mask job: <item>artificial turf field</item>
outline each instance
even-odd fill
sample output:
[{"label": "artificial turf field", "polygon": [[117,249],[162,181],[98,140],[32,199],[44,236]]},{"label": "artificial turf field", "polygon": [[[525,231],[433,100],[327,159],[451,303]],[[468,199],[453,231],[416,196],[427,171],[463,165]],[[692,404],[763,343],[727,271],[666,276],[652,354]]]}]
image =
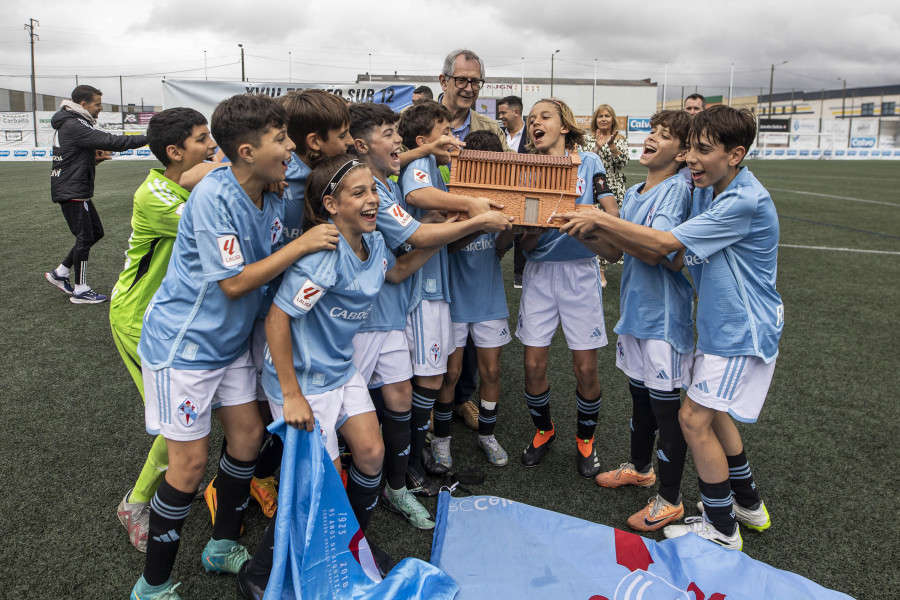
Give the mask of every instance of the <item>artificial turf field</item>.
[{"label": "artificial turf field", "polygon": [[[758,424],[740,426],[754,474],[772,517],[772,527],[763,534],[742,530],[747,555],[859,598],[891,598],[900,596],[897,456],[900,413],[889,378],[900,363],[900,334],[897,313],[900,302],[900,162],[752,161],[748,166],[771,191],[782,220],[778,286],[786,307],[786,323],[774,380]],[[0,598],[126,598],[142,569],[144,556],[132,548],[115,514],[116,506],[135,479],[152,440],[144,431],[141,400],[114,346],[108,327],[108,305],[75,305],[45,281],[42,273],[56,266],[74,242],[58,207],[50,202],[48,163],[8,163],[0,165],[0,218],[5,225],[0,244],[0,338],[4,367],[0,373],[0,479]],[[574,463],[575,404],[569,355],[560,331],[551,352],[552,407],[560,438],[542,465],[531,470],[517,460],[533,432],[522,394],[522,347],[515,339],[503,352],[503,386],[497,437],[511,455],[508,467],[491,468],[475,446],[476,433],[453,421],[453,453],[456,466],[482,468],[488,477],[472,493],[499,496],[619,528],[653,493],[645,489],[603,489],[577,475]],[[99,166],[95,199],[107,236],[92,250],[87,281],[107,295],[117,279],[130,230],[131,197],[153,162],[111,162]],[[630,400],[626,379],[614,366],[613,343],[600,351],[599,363],[604,402],[596,438],[603,469],[611,469],[628,460]],[[232,578],[205,574],[198,559],[211,530],[206,505],[196,502],[186,525],[174,575],[185,599],[238,598]],[[398,516],[378,507],[368,535],[397,559],[407,556],[429,559],[432,533],[413,530]],[[618,318],[619,266],[610,267],[604,301],[609,336]],[[243,543],[253,550],[266,523],[257,505],[251,504]],[[695,472],[689,459],[682,488],[687,514],[699,498]],[[520,291],[511,287],[511,258],[504,259],[511,318],[515,319]],[[642,180],[641,167],[635,163],[627,169],[629,186]]]}]

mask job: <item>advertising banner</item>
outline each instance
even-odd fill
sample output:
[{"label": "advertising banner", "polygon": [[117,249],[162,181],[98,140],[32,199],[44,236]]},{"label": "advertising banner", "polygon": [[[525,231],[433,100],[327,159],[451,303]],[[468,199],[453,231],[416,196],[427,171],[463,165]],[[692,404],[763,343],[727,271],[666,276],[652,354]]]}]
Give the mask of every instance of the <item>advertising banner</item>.
[{"label": "advertising banner", "polygon": [[[32,112],[8,112],[6,113],[0,113],[0,149],[6,150],[29,149],[33,148],[35,144],[33,118]],[[16,157],[14,152],[7,158],[29,159],[25,157]]]},{"label": "advertising banner", "polygon": [[759,133],[788,133],[790,130],[790,119],[760,118],[759,121]]},{"label": "advertising banner", "polygon": [[293,90],[314,89],[323,89],[341,97],[350,102],[371,102],[384,103],[397,113],[412,104],[412,93],[415,88],[411,85],[390,85],[379,83],[341,84],[313,83],[281,83],[175,80],[167,79],[162,81],[163,87],[163,108],[182,106],[194,108],[202,113],[209,119],[216,106],[220,101],[237,94],[247,93],[262,94],[277,98]]},{"label": "advertising banner", "polygon": [[851,149],[860,148],[875,148],[878,136],[878,119],[853,119],[850,130],[850,142],[849,146]]},{"label": "advertising banner", "polygon": [[796,118],[791,120],[790,128],[791,132],[789,145],[793,148],[808,148],[810,149],[819,147],[819,139],[817,134],[819,133],[819,119],[800,119]]}]

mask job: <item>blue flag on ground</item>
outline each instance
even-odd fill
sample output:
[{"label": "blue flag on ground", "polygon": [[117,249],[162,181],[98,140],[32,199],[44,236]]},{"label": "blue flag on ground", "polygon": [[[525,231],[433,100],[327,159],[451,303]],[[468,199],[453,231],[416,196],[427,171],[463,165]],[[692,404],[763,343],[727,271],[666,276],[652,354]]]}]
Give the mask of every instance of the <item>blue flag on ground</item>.
[{"label": "blue flag on ground", "polygon": [[742,552],[725,549],[692,534],[658,543],[627,532],[497,497],[481,496],[455,498],[444,492],[440,494],[431,561],[459,584],[458,600],[541,598],[575,600],[780,600],[837,600],[850,598],[844,594],[826,589],[796,574],[776,569],[753,559]]},{"label": "blue flag on ground", "polygon": [[458,589],[454,581],[434,565],[412,558],[402,560],[382,582],[369,547],[350,506],[339,475],[324,450],[323,437],[318,421],[313,433],[287,426],[282,419],[272,424],[268,429],[283,439],[284,444],[272,571],[265,594],[265,600],[338,599],[378,600],[383,599],[432,598],[439,600],[453,600]]}]

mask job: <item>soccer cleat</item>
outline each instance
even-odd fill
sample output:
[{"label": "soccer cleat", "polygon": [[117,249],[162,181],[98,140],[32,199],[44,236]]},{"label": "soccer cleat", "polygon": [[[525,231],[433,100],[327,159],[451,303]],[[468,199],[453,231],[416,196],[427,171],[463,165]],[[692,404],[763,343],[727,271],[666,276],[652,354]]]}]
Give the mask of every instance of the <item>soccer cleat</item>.
[{"label": "soccer cleat", "polygon": [[263,478],[252,477],[250,487],[250,495],[260,506],[264,515],[268,518],[272,518],[277,510],[278,496],[274,476]]},{"label": "soccer cleat", "polygon": [[98,293],[91,289],[79,294],[73,294],[70,298],[70,302],[77,304],[98,304],[104,302],[108,299],[106,295]]},{"label": "soccer cleat", "polygon": [[[747,527],[756,531],[763,531],[769,528],[771,524],[770,516],[764,502],[760,501],[759,506],[755,509],[750,509],[740,506],[737,502],[733,502],[733,508],[736,520]],[[704,509],[702,502],[697,502],[697,509],[702,513]]]},{"label": "soccer cleat", "polygon": [[489,462],[494,466],[500,467],[505,466],[508,462],[508,453],[502,448],[494,435],[488,436],[479,436],[477,443],[478,447],[483,450]]},{"label": "soccer cleat", "polygon": [[[552,429],[548,435],[546,431],[541,430],[537,430],[534,438],[527,448],[522,452],[521,461],[526,467],[533,467],[539,465],[548,452],[550,447],[556,436],[555,429]],[[537,440],[541,444],[534,444]]]},{"label": "soccer cleat", "polygon": [[406,476],[406,486],[408,490],[416,496],[427,497],[434,497],[438,495],[440,491],[442,483],[442,477],[437,477],[433,478],[428,476],[418,461],[411,461],[407,467]]},{"label": "soccer cleat", "polygon": [[638,531],[655,531],[671,523],[680,519],[684,516],[684,512],[683,503],[679,501],[676,506],[670,503],[657,494],[650,500],[645,508],[631,516],[627,521],[628,526]]},{"label": "soccer cleat", "polygon": [[601,467],[592,438],[590,441],[590,453],[585,457],[580,448],[583,443],[581,440],[577,440],[578,447],[576,451],[576,463],[579,474],[584,477],[591,479],[595,478],[600,471]]},{"label": "soccer cleat", "polygon": [[47,281],[65,293],[70,296],[74,294],[74,289],[68,277],[62,277],[56,276],[55,269],[44,274]]},{"label": "soccer cleat", "polygon": [[608,488],[615,488],[628,485],[632,485],[640,487],[650,487],[654,485],[656,481],[656,476],[652,466],[647,473],[638,472],[632,463],[622,463],[618,469],[605,472],[598,474],[595,479],[596,483],[600,486]]},{"label": "soccer cleat", "polygon": [[225,573],[237,574],[243,564],[250,559],[249,553],[245,547],[235,542],[225,551],[217,551],[216,546],[221,543],[228,540],[211,540],[207,544],[202,553],[201,558],[201,562],[204,568],[208,572]]},{"label": "soccer cleat", "polygon": [[237,574],[236,583],[238,591],[245,600],[263,600],[265,593],[265,585],[261,586],[246,573],[251,562],[245,562]]},{"label": "soccer cleat", "polygon": [[452,468],[452,457],[450,451],[451,436],[447,436],[446,438],[434,438],[431,443],[431,450],[432,456],[437,463],[446,467],[448,470]]},{"label": "soccer cleat", "polygon": [[435,528],[435,523],[434,519],[426,507],[425,508],[405,486],[399,490],[392,490],[389,486],[385,486],[382,492],[383,504],[385,508],[391,511],[402,515],[413,527],[423,530],[429,530]]},{"label": "soccer cleat", "polygon": [[133,489],[124,496],[117,509],[117,517],[128,533],[132,545],[141,552],[146,552],[148,529],[149,531],[149,520],[150,506],[149,502],[139,502],[129,503],[128,499]]},{"label": "soccer cleat", "polygon": [[453,411],[455,414],[463,419],[466,426],[470,429],[477,431],[478,429],[478,424],[479,410],[476,404],[472,400],[468,400],[460,404],[454,406]]},{"label": "soccer cleat", "polygon": [[742,540],[739,529],[736,525],[733,535],[729,536],[724,534],[719,531],[703,516],[698,517],[686,517],[684,525],[672,525],[666,526],[663,530],[665,537],[670,539],[680,537],[689,533],[694,533],[702,538],[717,544],[728,549],[741,551],[742,547]]},{"label": "soccer cleat", "polygon": [[173,584],[171,578],[163,584],[159,586],[149,586],[142,575],[135,585],[131,593],[130,600],[182,600],[180,596],[175,590],[180,586],[180,582]]}]

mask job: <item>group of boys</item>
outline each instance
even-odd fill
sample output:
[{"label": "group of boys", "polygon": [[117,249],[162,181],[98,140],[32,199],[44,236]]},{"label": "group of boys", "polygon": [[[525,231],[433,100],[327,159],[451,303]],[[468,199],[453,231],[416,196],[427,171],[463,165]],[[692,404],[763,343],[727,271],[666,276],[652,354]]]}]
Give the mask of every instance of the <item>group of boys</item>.
[{"label": "group of boys", "polygon": [[[164,167],[153,170],[136,194],[126,266],[112,295],[110,318],[114,340],[146,401],[146,429],[158,436],[138,483],[120,504],[119,515],[136,545],[147,549],[146,569],[132,592],[132,598],[178,598],[171,576],[181,531],[206,466],[212,409],[216,409],[226,437],[212,496],[214,529],[201,561],[207,571],[236,573],[250,557],[238,542],[263,435],[263,422],[257,409],[257,367],[250,355],[251,333],[282,271],[305,253],[335,247],[337,231],[323,230],[318,238],[299,237],[273,189],[297,163],[288,114],[279,103],[262,97],[238,96],[221,103],[212,117],[212,138],[203,116],[189,108],[170,109],[153,117],[148,132],[150,149]],[[692,532],[729,548],[742,548],[737,521],[759,530],[769,527],[769,515],[757,492],[733,418],[750,423],[759,415],[773,372],[784,314],[774,283],[778,235],[777,215],[768,193],[741,163],[756,133],[751,116],[726,107],[714,107],[691,119],[669,110],[655,116],[640,164],[648,168],[647,182],[629,190],[620,220],[595,210],[568,214],[564,231],[577,238],[604,237],[627,252],[616,363],[629,377],[633,403],[631,462],[596,477],[600,486],[654,485],[651,450],[658,430],[659,493],[628,523],[639,530],[665,529],[670,537]],[[331,140],[340,153],[353,143],[382,185],[378,221],[408,222],[434,208],[477,217],[496,207],[485,199],[447,194],[437,165],[447,157],[442,145],[450,125],[446,109],[426,100],[400,125],[404,143],[427,149],[400,171],[394,116],[386,107],[362,113],[348,140]],[[406,423],[410,444],[384,461],[408,461],[407,468],[397,467],[411,489],[428,485],[421,457],[432,409],[453,341],[445,332],[424,331],[448,323],[446,254],[438,254],[412,285],[410,302],[419,313],[414,326],[403,324],[412,352],[412,410],[393,419]],[[687,445],[698,469],[703,515],[672,526],[684,513],[679,489]],[[386,503],[426,529],[434,521],[423,506],[397,495],[403,486],[390,483]],[[698,293],[696,352],[692,346],[690,285],[680,272],[687,265]],[[204,165],[218,145],[232,166]],[[678,172],[686,161],[697,189],[691,194]],[[385,361],[374,368],[388,385],[396,370]],[[449,222],[441,234],[418,245],[447,244]],[[664,299],[651,306],[639,298],[658,291]],[[492,450],[490,433],[479,440],[490,460]],[[189,201],[184,180],[197,181]],[[410,234],[394,246],[417,245]],[[385,420],[385,437],[398,431]],[[400,173],[400,187],[386,179]],[[437,334],[438,350],[426,344]],[[681,406],[680,387],[689,390]],[[51,283],[64,278],[57,269]]]}]

